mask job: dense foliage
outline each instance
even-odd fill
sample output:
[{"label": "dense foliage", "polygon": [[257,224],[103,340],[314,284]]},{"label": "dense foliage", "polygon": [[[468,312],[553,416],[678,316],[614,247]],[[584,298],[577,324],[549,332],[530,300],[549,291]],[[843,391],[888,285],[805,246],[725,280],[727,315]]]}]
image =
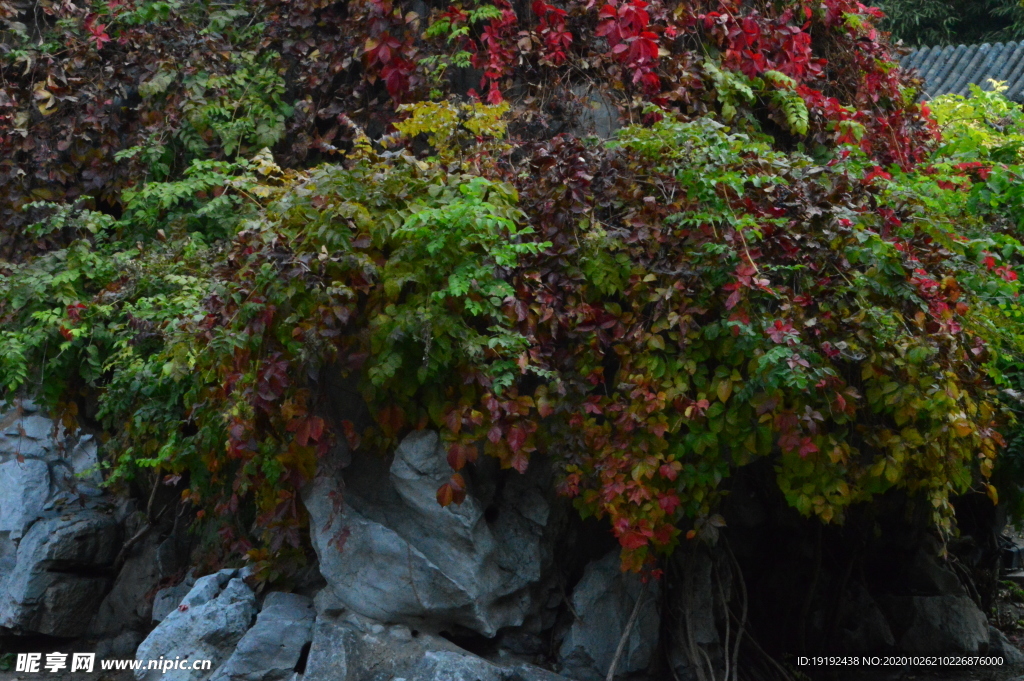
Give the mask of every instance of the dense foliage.
[{"label": "dense foliage", "polygon": [[[553,456],[561,467],[560,488],[584,514],[608,518],[634,570],[689,536],[713,537],[722,521],[716,512],[733,470],[769,457],[786,500],[803,514],[839,523],[850,506],[899,487],[930,503],[940,526],[951,528],[950,496],[974,488],[988,493],[1007,411],[996,389],[1017,386],[1021,330],[1017,306],[1020,114],[995,93],[941,102],[937,124],[916,101],[916,83],[898,68],[874,26],[881,13],[854,1],[653,3],[404,6],[389,1],[221,4],[112,2],[87,9],[66,3],[23,9],[8,0],[0,96],[2,163],[0,227],[8,260],[0,265],[0,369],[5,397],[37,388],[64,419],[100,425],[111,484],[188,480],[184,499],[219,529],[226,547],[263,564],[301,556],[304,515],[296,493],[337,439],[370,456],[413,428],[436,427],[445,439],[453,476],[438,492],[439,504],[460,503],[467,490],[461,471],[486,454],[521,472],[535,455]],[[365,432],[322,411],[315,387],[328,370],[358,380],[376,426]],[[581,107],[595,96],[634,122],[607,142],[580,133]],[[943,144],[938,125],[955,126]]]},{"label": "dense foliage", "polygon": [[1024,7],[1016,0],[880,0],[878,4],[887,16],[881,27],[892,32],[893,39],[899,39],[912,46],[975,44],[984,42],[1015,41],[1024,38]]}]

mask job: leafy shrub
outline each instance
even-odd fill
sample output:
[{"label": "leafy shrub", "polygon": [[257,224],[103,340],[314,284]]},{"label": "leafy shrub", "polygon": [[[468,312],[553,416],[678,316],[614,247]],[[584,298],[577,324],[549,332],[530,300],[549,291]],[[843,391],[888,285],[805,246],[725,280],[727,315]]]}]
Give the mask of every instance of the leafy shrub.
[{"label": "leafy shrub", "polygon": [[[460,503],[467,490],[461,471],[484,453],[521,472],[537,454],[554,456],[561,468],[560,490],[584,513],[608,518],[630,570],[654,562],[686,536],[712,538],[722,523],[716,512],[732,473],[758,459],[769,459],[790,505],[825,522],[842,522],[848,507],[903,487],[932,506],[938,526],[952,530],[950,496],[974,488],[998,497],[991,481],[1008,405],[996,388],[1012,386],[1020,355],[1018,113],[996,94],[938,103],[936,123],[916,102],[915,83],[897,68],[873,24],[880,13],[851,0],[773,4],[756,11],[739,2],[694,3],[678,10],[634,0],[597,7],[533,3],[534,18],[518,17],[509,4],[452,6],[422,18],[397,2],[370,0],[341,8],[320,2],[110,4],[105,14],[71,11],[37,30],[70,43],[66,54],[20,37],[21,55],[6,57],[0,101],[5,198],[0,217],[11,260],[0,264],[0,367],[5,398],[36,386],[67,424],[93,418],[108,435],[103,452],[112,486],[188,479],[184,500],[219,531],[229,552],[248,555],[268,580],[303,554],[303,514],[297,493],[337,437],[355,448],[387,448],[412,427],[441,431],[454,475],[438,491],[439,504]],[[636,122],[607,142],[544,133],[572,119],[573,73],[585,72]],[[369,432],[323,421],[314,387],[326,366],[356,378],[375,421]],[[442,75],[467,61],[483,73],[479,86],[491,104],[447,98],[456,85]],[[64,83],[54,72],[109,67],[110,79]],[[551,85],[503,102],[518,77]],[[154,39],[158,45],[137,68],[126,57]],[[134,105],[113,106],[113,92],[133,90]],[[2,3],[8,27],[22,14]],[[302,168],[321,153],[333,161]],[[40,191],[49,176],[65,184]]]},{"label": "leafy shrub", "polygon": [[[55,402],[86,390],[99,394],[99,416],[114,436],[107,448],[113,481],[153,468],[160,475],[189,475],[188,500],[213,515],[230,547],[258,561],[300,550],[303,518],[295,495],[335,436],[384,446],[412,427],[441,429],[454,475],[438,492],[439,503],[459,503],[466,492],[460,471],[482,452],[522,471],[536,451],[555,455],[564,469],[561,488],[583,513],[609,517],[632,570],[675,546],[681,533],[714,534],[723,483],[737,467],[770,456],[787,499],[799,512],[840,523],[847,507],[899,486],[932,503],[938,524],[951,527],[949,496],[990,478],[999,444],[996,357],[1019,351],[1016,316],[997,312],[1018,293],[1011,236],[993,232],[971,199],[977,185],[959,164],[937,163],[920,171],[882,170],[852,147],[828,164],[802,153],[774,151],[766,135],[730,130],[708,118],[687,122],[664,116],[651,126],[626,128],[609,145],[558,139],[529,148],[507,182],[491,141],[475,149],[464,135],[501,135],[504,123],[483,107],[461,127],[453,106],[413,108],[407,134],[431,136],[441,155],[424,161],[402,152],[382,155],[363,137],[345,163],[302,172],[281,170],[266,154],[232,165],[198,163],[181,182],[150,183],[131,195],[122,220],[58,209],[53,223],[80,236],[67,247],[11,268],[0,283],[9,391],[42,374],[46,393]],[[329,363],[359,378],[377,428],[360,434],[347,422],[334,436],[318,414],[307,381]],[[234,215],[231,242],[219,246],[205,217]],[[164,240],[140,251],[134,235],[160,225]]]}]

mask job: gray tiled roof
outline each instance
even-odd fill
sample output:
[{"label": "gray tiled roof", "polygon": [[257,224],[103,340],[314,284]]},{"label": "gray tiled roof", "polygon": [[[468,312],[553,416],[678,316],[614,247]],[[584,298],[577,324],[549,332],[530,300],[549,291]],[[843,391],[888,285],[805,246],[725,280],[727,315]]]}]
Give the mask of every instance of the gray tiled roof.
[{"label": "gray tiled roof", "polygon": [[1024,41],[993,44],[925,47],[913,51],[900,61],[905,68],[916,68],[925,82],[924,96],[928,98],[948,93],[967,94],[969,83],[979,84],[984,90],[991,90],[989,79],[1004,81],[1009,88],[1005,93],[1011,100],[1024,101]]}]

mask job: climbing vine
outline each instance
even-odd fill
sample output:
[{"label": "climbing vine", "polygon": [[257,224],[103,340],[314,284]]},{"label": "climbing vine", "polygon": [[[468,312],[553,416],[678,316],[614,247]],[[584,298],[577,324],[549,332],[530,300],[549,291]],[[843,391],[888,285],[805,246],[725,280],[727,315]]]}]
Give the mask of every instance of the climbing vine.
[{"label": "climbing vine", "polygon": [[[388,0],[238,4],[115,2],[94,6],[51,5],[41,12],[12,0],[0,4],[8,51],[0,62],[0,238],[0,373],[5,398],[36,388],[69,424],[80,421],[104,430],[108,485],[178,484],[199,521],[217,529],[228,553],[247,555],[267,575],[302,555],[304,514],[298,493],[331,448],[344,445],[361,455],[391,446],[412,428],[439,430],[453,475],[437,492],[441,505],[460,503],[467,492],[463,471],[485,455],[521,472],[539,455],[556,459],[560,490],[585,514],[608,519],[628,569],[638,569],[688,538],[714,535],[731,474],[758,459],[770,459],[784,498],[802,514],[841,523],[849,507],[899,487],[930,503],[941,528],[952,529],[951,496],[973,488],[998,497],[992,478],[1008,410],[998,394],[1023,346],[1017,309],[1020,209],[1016,110],[994,93],[938,103],[936,121],[917,100],[917,80],[899,68],[875,25],[881,13],[852,0],[760,4],[734,2],[462,3],[433,7]],[[340,373],[358,385],[372,419],[369,429],[323,411],[320,382]],[[631,122],[607,141],[585,136],[580,111],[595,96]],[[964,136],[941,132],[969,108]]]}]

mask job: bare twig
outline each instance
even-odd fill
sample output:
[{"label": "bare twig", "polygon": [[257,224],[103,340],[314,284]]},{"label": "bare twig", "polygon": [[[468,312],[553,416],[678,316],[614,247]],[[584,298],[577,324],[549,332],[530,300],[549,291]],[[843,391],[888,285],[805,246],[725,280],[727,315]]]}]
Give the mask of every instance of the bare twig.
[{"label": "bare twig", "polygon": [[[727,614],[725,617],[725,632],[723,641],[724,659],[725,668],[723,677],[723,681],[729,681],[730,677],[730,658],[729,654],[730,646],[730,620]],[[723,609],[728,612],[728,603],[722,585],[722,581],[716,570],[714,576],[719,596],[721,600]],[[714,670],[711,669],[712,677],[714,677]]]},{"label": "bare twig", "polygon": [[698,681],[708,681],[704,671],[704,659],[708,665],[708,673],[711,677],[710,681],[714,681],[714,669],[706,653],[696,642],[693,630],[692,607],[694,590],[686,580],[688,575],[693,575],[693,551],[688,551],[685,560],[683,580],[684,605],[683,610],[683,621],[686,637],[686,643],[689,659],[697,676]]},{"label": "bare twig", "polygon": [[627,622],[619,642],[614,656],[608,670],[606,677],[606,681],[613,681],[614,675],[619,661],[623,654],[630,635],[638,617],[643,600],[646,593],[647,584],[643,583],[639,592],[631,614]]},{"label": "bare twig", "polygon": [[[787,670],[762,648],[753,637],[748,635],[745,640],[768,662],[781,674],[784,681],[795,681]],[[729,613],[738,623],[741,619],[734,614],[730,609]]]},{"label": "bare twig", "polygon": [[118,572],[126,560],[129,553],[133,547],[147,535],[153,526],[147,522],[143,527],[136,532],[131,538],[124,543],[117,556],[114,562],[114,570]]},{"label": "bare twig", "polygon": [[[738,681],[738,664],[740,647],[748,615],[748,595],[742,570],[729,544],[725,541],[724,545],[728,553],[740,587],[741,607],[741,615],[736,633],[736,639],[734,645],[732,663],[733,681]],[[728,655],[727,648],[724,654]]]}]

